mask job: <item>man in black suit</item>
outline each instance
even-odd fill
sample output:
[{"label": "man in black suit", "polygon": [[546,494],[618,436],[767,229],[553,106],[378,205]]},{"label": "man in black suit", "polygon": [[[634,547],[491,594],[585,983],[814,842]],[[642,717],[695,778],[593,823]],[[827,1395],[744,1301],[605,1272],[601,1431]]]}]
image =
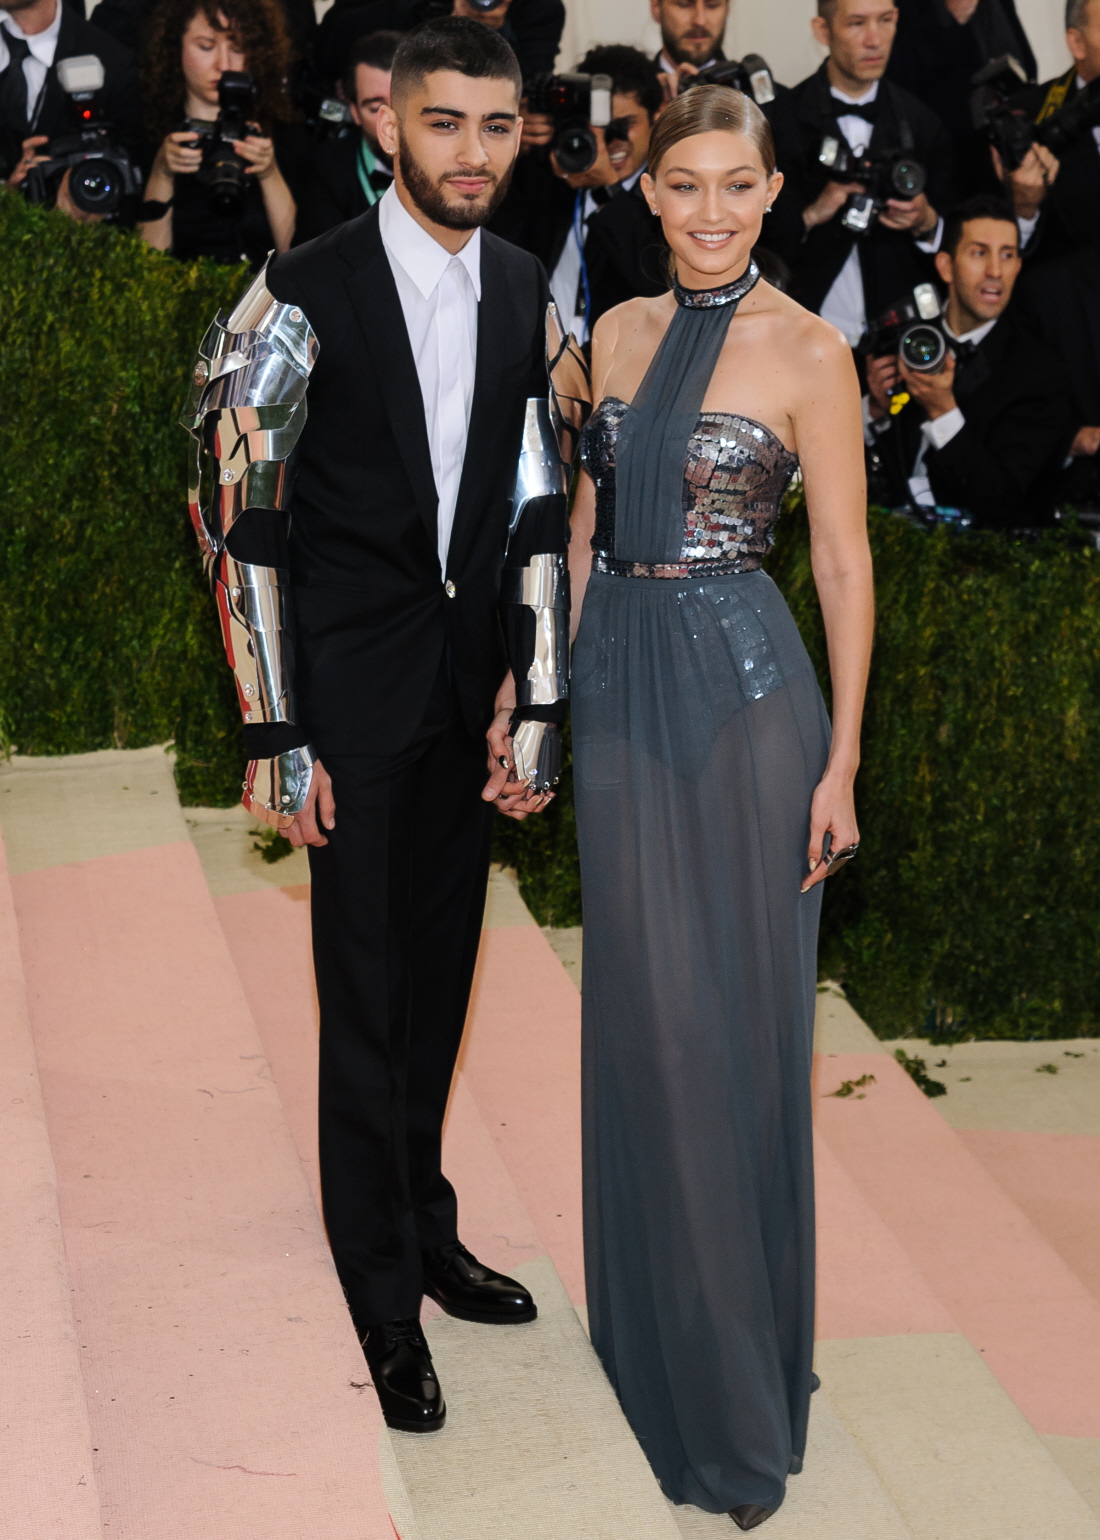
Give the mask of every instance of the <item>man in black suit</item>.
[{"label": "man in black suit", "polygon": [[342,93],[359,132],[320,142],[313,151],[310,182],[302,197],[295,233],[296,246],[371,208],[392,183],[392,163],[377,141],[377,120],[381,108],[389,104],[392,61],[402,34],[394,31],[377,31],[358,40],[353,46],[342,77]]},{"label": "man in black suit", "polygon": [[943,315],[950,351],[938,373],[917,373],[893,355],[870,360],[864,424],[874,472],[883,480],[887,502],[919,512],[955,511],[984,528],[1022,528],[1048,523],[1055,507],[1057,476],[1074,433],[1066,374],[1057,357],[1007,309],[1021,265],[1018,232],[1009,208],[987,195],[970,200],[948,217],[936,267],[949,293]]},{"label": "man in black suit", "polygon": [[[1023,165],[1008,180],[1024,243],[1027,260],[1052,260],[1086,248],[1100,250],[1100,145],[1094,133],[1086,126],[1057,158],[1041,145],[1034,145]],[[1081,91],[1100,76],[1100,0],[1066,0],[1066,42],[1074,63],[1060,76],[1013,97],[1011,106],[1022,107],[1036,123],[1041,123],[1075,100]]]},{"label": "man in black suit", "polygon": [[679,92],[683,78],[716,61],[724,59],[723,40],[729,14],[729,0],[650,0],[651,17],[661,29],[662,47],[655,60],[667,101],[673,100]]},{"label": "man in black suit", "polygon": [[[42,153],[50,138],[74,131],[77,125],[68,97],[57,80],[56,65],[61,60],[90,54],[100,58],[106,79],[98,100],[101,114],[114,126],[129,149],[136,153],[140,140],[139,87],[136,67],[131,53],[60,0],[4,0],[0,7],[0,175],[11,186],[20,186],[32,165],[46,158]],[[73,215],[79,214],[67,196],[67,175],[58,195],[58,205]]]},{"label": "man in black suit", "polygon": [[[818,0],[818,13],[813,19],[814,35],[830,52],[819,71],[775,101],[771,115],[779,168],[785,180],[762,240],[791,268],[794,297],[835,324],[856,347],[867,322],[907,289],[931,276],[931,258],[939,239],[939,214],[950,194],[950,146],[939,120],[919,101],[884,77],[897,24],[897,11],[891,0]],[[832,178],[820,158],[825,140],[876,160],[897,151],[912,155],[927,173],[926,189],[915,197],[887,196],[865,234],[856,234],[843,221],[851,219],[849,198],[873,189]]]},{"label": "man in black suit", "polygon": [[[204,344],[185,421],[207,466],[192,492],[192,515],[210,568],[246,725],[246,807],[310,849],[314,957],[320,1013],[319,1144],[324,1215],[336,1265],[387,1421],[409,1432],[440,1428],[446,1411],[418,1317],[425,1292],[458,1317],[497,1324],[533,1320],[537,1308],[525,1288],[481,1265],[458,1241],[456,1195],[440,1169],[441,1130],[479,944],[494,806],[519,817],[544,805],[556,772],[549,757],[564,711],[567,617],[564,613],[565,496],[556,449],[527,456],[532,434],[546,415],[546,278],[537,261],[480,229],[505,187],[518,143],[519,71],[512,51],[492,30],[452,17],[409,32],[394,56],[391,105],[379,110],[378,140],[395,165],[395,184],[369,212],[278,258]],[[502,638],[502,607],[514,645],[520,703]],[[559,520],[559,544],[539,544],[543,514]],[[539,490],[538,470],[553,460],[557,488]],[[517,571],[515,544],[536,519]],[[292,491],[285,470],[292,450],[297,462]],[[521,647],[533,633],[531,669]]]}]

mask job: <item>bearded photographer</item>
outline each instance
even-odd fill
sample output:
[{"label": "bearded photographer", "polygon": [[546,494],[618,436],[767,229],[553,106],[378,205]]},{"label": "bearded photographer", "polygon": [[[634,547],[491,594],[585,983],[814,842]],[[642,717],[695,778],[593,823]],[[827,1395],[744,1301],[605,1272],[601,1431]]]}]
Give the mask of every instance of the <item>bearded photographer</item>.
[{"label": "bearded photographer", "polygon": [[[288,178],[301,186],[309,151],[308,137],[296,123],[285,87],[292,49],[283,13],[274,0],[205,0],[164,0],[154,16],[144,62],[147,135],[157,146],[147,178],[146,199],[139,216],[139,231],[148,244],[185,261],[204,256],[228,264],[245,260],[257,269],[273,247],[280,254],[290,247],[295,229],[296,203]],[[214,195],[204,163],[212,129],[218,133],[222,77],[230,72],[250,75],[254,90],[239,125],[241,132],[227,147],[237,159],[223,196]]]},{"label": "bearded photographer", "polygon": [[650,0],[651,17],[660,26],[662,47],[656,62],[666,100],[671,101],[679,94],[684,78],[715,62],[724,59],[723,41],[729,14],[729,0]]},{"label": "bearded photographer", "polygon": [[936,510],[965,515],[978,527],[1013,529],[1049,523],[1057,500],[1057,477],[1074,432],[1068,389],[1060,359],[1008,309],[1021,265],[1017,227],[1010,211],[999,199],[984,196],[972,199],[948,216],[935,267],[948,292],[941,325],[948,351],[936,372],[913,369],[896,352],[871,358],[867,367],[868,394],[864,402],[872,481],[879,479],[888,504],[934,515]]},{"label": "bearded photographer", "polygon": [[[97,96],[97,107],[127,149],[136,153],[140,140],[136,67],[130,52],[59,0],[2,0],[0,7],[0,177],[12,188],[23,188],[30,171],[47,160],[50,140],[73,132],[74,118],[70,102],[58,79],[56,66],[60,61],[94,54],[103,65],[104,84]],[[56,189],[56,206],[81,221],[98,218],[76,207],[68,193],[69,175],[67,171]]]},{"label": "bearded photographer", "polygon": [[[950,197],[950,144],[941,123],[920,101],[884,77],[896,30],[898,13],[891,0],[818,0],[818,13],[812,20],[814,36],[830,53],[817,72],[777,99],[770,113],[783,182],[764,241],[791,269],[794,298],[835,324],[855,348],[863,334],[868,316],[877,314],[899,294],[932,276],[931,258],[939,242],[939,213]],[[821,156],[867,158],[876,169],[876,184],[830,173]],[[873,193],[865,234],[855,232],[852,200]],[[896,190],[890,177],[911,186],[913,161],[924,171],[924,188],[909,197]]]}]

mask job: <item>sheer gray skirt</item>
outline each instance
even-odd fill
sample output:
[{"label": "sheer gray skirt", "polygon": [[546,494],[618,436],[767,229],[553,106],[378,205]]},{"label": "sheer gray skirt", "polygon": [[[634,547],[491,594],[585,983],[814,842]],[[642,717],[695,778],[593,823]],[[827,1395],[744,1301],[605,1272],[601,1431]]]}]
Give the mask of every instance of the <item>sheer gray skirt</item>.
[{"label": "sheer gray skirt", "polygon": [[808,1419],[814,1319],[814,1219],[810,1083],[820,888],[803,898],[811,796],[826,764],[830,727],[812,666],[782,595],[763,571],[689,582],[592,574],[574,654],[572,720],[584,922],[583,1011],[584,1215],[588,1308],[594,1345],[667,1496],[717,1513],[747,1502],[778,1508],[788,1474],[801,1468]]}]

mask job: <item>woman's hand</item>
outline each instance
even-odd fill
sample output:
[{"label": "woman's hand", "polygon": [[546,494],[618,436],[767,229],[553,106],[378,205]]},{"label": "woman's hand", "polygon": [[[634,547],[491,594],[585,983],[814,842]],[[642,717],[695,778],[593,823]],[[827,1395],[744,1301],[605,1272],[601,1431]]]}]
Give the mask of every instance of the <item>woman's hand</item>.
[{"label": "woman's hand", "polygon": [[530,813],[543,810],[553,800],[554,792],[539,793],[532,791],[526,783],[515,780],[513,749],[510,731],[512,714],[515,708],[515,689],[513,677],[510,670],[497,693],[494,718],[487,731],[489,779],[482,793],[483,800],[493,802],[499,812],[521,821]]},{"label": "woman's hand", "polygon": [[277,171],[273,142],[270,138],[258,135],[250,135],[243,140],[233,141],[233,148],[247,163],[246,174],[253,175],[261,182],[271,177]]},{"label": "woman's hand", "polygon": [[830,850],[836,853],[860,841],[854,806],[854,776],[842,772],[828,769],[815,790],[811,806],[811,823],[808,859],[810,875],[800,887],[803,894],[829,876],[830,867],[822,860],[825,833],[831,835]]},{"label": "woman's hand", "polygon": [[196,173],[200,168],[202,155],[200,143],[201,136],[193,131],[180,131],[167,135],[161,145],[154,162],[150,180],[158,174],[169,177]]}]

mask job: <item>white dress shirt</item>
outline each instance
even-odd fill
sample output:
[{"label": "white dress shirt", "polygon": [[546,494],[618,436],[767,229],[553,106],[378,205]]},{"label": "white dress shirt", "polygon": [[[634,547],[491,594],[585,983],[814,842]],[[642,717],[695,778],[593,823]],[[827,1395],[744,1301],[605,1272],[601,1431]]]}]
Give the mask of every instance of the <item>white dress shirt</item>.
[{"label": "white dress shirt", "polygon": [[53,64],[62,20],[62,0],[56,0],[54,19],[48,28],[33,35],[25,34],[11,13],[0,11],[0,72],[7,68],[10,61],[10,53],[5,40],[5,32],[26,41],[30,51],[22,66],[27,85],[27,120],[31,122],[49,70]]},{"label": "white dress shirt", "polygon": [[[840,330],[854,349],[866,330],[867,319],[859,253],[859,241],[856,237],[845,262],[823,301],[820,315]],[[873,131],[872,125],[859,114],[838,112],[837,121],[840,131],[856,156],[865,155]],[[850,97],[831,86],[830,95],[842,104],[865,105],[876,101],[879,85],[877,79],[860,97]],[[942,238],[943,223],[942,218],[929,236],[916,242],[919,250],[934,254]]]},{"label": "white dress shirt", "polygon": [[[550,290],[564,327],[582,344],[590,338],[589,318],[577,308],[581,287],[583,260],[583,244],[587,236],[589,221],[602,205],[597,203],[591,189],[585,189],[580,217],[580,239],[575,211],[571,226],[560,256],[549,281]],[[616,195],[629,191],[636,183],[645,168],[641,168],[616,186]]]},{"label": "white dress shirt", "polygon": [[392,185],[378,201],[380,235],[396,284],[422,394],[431,460],[438,500],[437,543],[441,575],[446,573],[448,553],[465,454],[475,379],[478,307],[481,296],[480,257],[480,229],[476,230],[461,251],[453,256],[406,211]]}]

